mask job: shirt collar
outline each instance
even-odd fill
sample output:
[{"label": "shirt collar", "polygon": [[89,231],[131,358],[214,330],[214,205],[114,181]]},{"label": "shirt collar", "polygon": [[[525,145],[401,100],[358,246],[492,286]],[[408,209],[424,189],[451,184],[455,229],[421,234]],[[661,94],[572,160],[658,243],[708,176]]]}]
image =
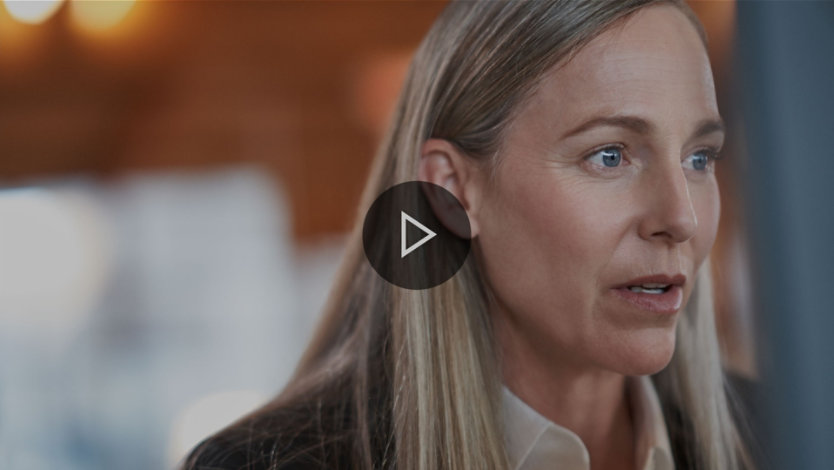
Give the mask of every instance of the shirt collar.
[{"label": "shirt collar", "polygon": [[[534,470],[550,468],[557,462],[560,469],[571,470],[590,470],[590,460],[588,451],[578,436],[568,429],[552,422],[534,410],[511,392],[508,388],[503,387],[503,405],[505,424],[505,440],[511,470]],[[636,468],[643,470],[674,470],[671,448],[659,400],[649,376],[627,377],[628,395],[636,433]]]}]

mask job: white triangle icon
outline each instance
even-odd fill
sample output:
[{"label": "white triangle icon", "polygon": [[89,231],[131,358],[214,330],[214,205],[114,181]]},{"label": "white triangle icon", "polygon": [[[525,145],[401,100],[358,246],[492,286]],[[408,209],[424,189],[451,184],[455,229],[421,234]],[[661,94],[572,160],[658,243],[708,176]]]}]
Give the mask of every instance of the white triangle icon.
[{"label": "white triangle icon", "polygon": [[[401,211],[401,259],[436,236],[436,233],[432,231],[403,211]],[[414,244],[409,247],[407,246],[406,235],[407,222],[414,225],[426,234],[424,237]]]}]

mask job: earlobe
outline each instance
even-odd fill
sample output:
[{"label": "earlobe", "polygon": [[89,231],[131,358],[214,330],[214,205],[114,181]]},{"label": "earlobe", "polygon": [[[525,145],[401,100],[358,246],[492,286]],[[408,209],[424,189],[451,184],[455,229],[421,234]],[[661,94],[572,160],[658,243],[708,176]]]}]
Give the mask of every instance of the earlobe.
[{"label": "earlobe", "polygon": [[[440,186],[454,195],[465,209],[469,220],[471,239],[478,235],[479,226],[477,219],[477,211],[480,200],[480,189],[478,185],[477,170],[467,156],[463,154],[451,143],[442,139],[429,139],[424,143],[421,153],[418,171],[418,179]],[[435,205],[439,203],[437,198],[429,195],[430,201],[441,219],[444,211]],[[451,231],[457,232],[456,228],[447,221],[443,221]]]}]

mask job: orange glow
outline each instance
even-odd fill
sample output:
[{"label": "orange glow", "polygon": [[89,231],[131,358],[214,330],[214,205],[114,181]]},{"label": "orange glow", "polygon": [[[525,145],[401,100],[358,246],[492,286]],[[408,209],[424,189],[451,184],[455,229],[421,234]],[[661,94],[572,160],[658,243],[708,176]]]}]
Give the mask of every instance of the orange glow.
[{"label": "orange glow", "polygon": [[134,0],[73,0],[70,4],[70,9],[73,20],[79,25],[85,29],[92,30],[107,30],[119,24],[127,15],[132,8],[135,2]]},{"label": "orange glow", "polygon": [[24,23],[14,16],[9,9],[9,3],[23,3],[19,1],[13,2],[0,0],[0,52],[0,67],[6,75],[24,70],[36,63],[47,53],[50,46],[50,37],[61,19],[63,11],[54,14],[44,23],[38,24]]}]

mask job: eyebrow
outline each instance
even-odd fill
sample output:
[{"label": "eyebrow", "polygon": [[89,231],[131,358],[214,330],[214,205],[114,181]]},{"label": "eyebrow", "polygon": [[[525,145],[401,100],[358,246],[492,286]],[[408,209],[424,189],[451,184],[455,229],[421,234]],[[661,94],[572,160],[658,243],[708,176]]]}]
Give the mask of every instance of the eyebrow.
[{"label": "eyebrow", "polygon": [[[588,131],[594,128],[606,126],[613,127],[619,127],[641,135],[647,135],[655,131],[655,126],[648,121],[640,117],[628,115],[615,115],[613,116],[600,116],[594,117],[584,122],[563,135],[562,139],[574,136]],[[714,133],[726,133],[725,124],[719,116],[718,118],[709,118],[701,120],[696,127],[695,131],[690,138],[690,140],[699,138]]]}]

